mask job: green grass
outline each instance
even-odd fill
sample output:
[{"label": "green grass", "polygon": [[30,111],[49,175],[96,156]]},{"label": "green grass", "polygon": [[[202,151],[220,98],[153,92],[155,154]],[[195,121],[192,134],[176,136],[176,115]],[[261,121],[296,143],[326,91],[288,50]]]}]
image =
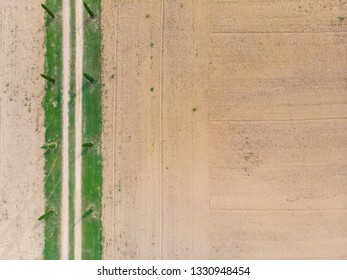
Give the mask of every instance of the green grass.
[{"label": "green grass", "polygon": [[[94,14],[93,19],[85,12],[84,38],[85,42],[84,57],[84,70],[89,73],[83,83],[83,98],[82,102],[83,110],[83,122],[82,135],[84,142],[92,141],[93,145],[84,150],[82,161],[82,206],[85,212],[82,217],[83,244],[82,259],[101,259],[102,255],[101,193],[102,177],[101,134],[102,129],[101,62],[101,36],[100,17],[101,5],[100,0],[91,0],[87,3]],[[54,19],[48,14],[45,15],[46,36],[45,40],[46,50],[46,56],[44,74],[46,80],[45,95],[42,103],[45,114],[45,143],[43,147],[45,151],[45,195],[46,199],[45,214],[39,217],[45,224],[44,259],[60,259],[60,231],[62,163],[62,153],[61,149],[62,135],[62,27],[61,15],[62,0],[47,0],[45,4],[57,13]],[[75,147],[75,82],[74,78],[75,44],[74,28],[75,24],[75,8],[73,0],[71,6],[71,50],[69,118],[69,214],[70,221],[69,232],[69,258],[72,259],[74,255],[74,187],[75,181],[74,177],[75,167],[74,159]],[[56,143],[54,149],[52,143]]]},{"label": "green grass", "polygon": [[75,1],[70,1],[70,7],[71,11],[70,16],[71,24],[70,35],[71,33],[70,42],[71,49],[70,66],[70,89],[69,112],[69,219],[70,223],[69,228],[69,259],[74,259],[74,201],[75,179],[75,98],[76,94],[75,89],[75,29]]},{"label": "green grass", "polygon": [[82,139],[83,143],[92,142],[94,146],[83,150],[82,165],[82,211],[87,213],[90,209],[94,209],[93,214],[82,220],[82,259],[102,259],[102,229],[101,216],[102,206],[101,202],[102,190],[102,165],[101,144],[102,122],[102,95],[101,72],[101,26],[100,22],[101,4],[101,0],[89,0],[88,5],[95,15],[92,19],[87,13],[84,13],[84,62],[83,60],[84,70],[95,81],[91,82],[87,77],[83,81],[83,93],[82,104],[83,108],[82,117]]},{"label": "green grass", "polygon": [[[46,51],[44,73],[49,77],[55,77],[55,83],[46,82],[45,93],[42,104],[44,110],[45,140],[46,143],[57,143],[56,149],[45,151],[45,178],[44,189],[46,202],[45,205],[45,212],[54,211],[55,215],[51,215],[49,219],[45,219],[44,238],[45,238],[44,247],[44,259],[60,259],[60,209],[61,191],[62,169],[62,153],[61,149],[62,135],[62,84],[61,80],[62,74],[62,24],[61,17],[56,16],[53,20],[47,13],[45,16],[45,41]],[[62,0],[47,0],[45,4],[58,13],[62,7]]]}]

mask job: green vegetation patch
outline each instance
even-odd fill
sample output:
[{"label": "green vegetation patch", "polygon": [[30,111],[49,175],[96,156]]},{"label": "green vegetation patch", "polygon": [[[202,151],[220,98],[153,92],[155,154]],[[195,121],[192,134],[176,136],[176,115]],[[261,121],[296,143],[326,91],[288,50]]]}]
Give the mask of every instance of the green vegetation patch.
[{"label": "green vegetation patch", "polygon": [[76,95],[75,86],[75,55],[76,51],[75,32],[75,1],[70,1],[70,45],[71,49],[70,64],[70,74],[69,109],[69,225],[69,259],[74,259],[74,218],[75,220],[74,211],[74,202],[75,180],[75,99]]},{"label": "green vegetation patch", "polygon": [[[49,13],[45,13],[45,46],[46,48],[44,73],[46,81],[45,93],[42,104],[44,110],[45,140],[44,148],[47,143],[56,143],[55,149],[51,149],[49,145],[44,153],[45,157],[45,162],[44,166],[45,172],[45,178],[44,189],[46,202],[45,207],[45,214],[39,218],[45,222],[44,236],[45,240],[44,245],[44,259],[60,259],[60,212],[62,173],[62,153],[61,149],[62,137],[62,47],[62,21],[61,16],[62,0],[47,0],[45,4],[54,15],[53,18]],[[49,80],[49,78],[54,79],[54,82]],[[54,216],[52,211],[54,210]]]},{"label": "green vegetation patch", "polygon": [[[84,213],[82,221],[82,259],[102,259],[102,226],[101,219],[102,205],[101,201],[102,193],[102,165],[101,144],[102,122],[102,95],[101,72],[101,24],[100,20],[101,10],[101,0],[88,0],[86,3],[93,14],[93,18],[88,11],[84,9],[84,59],[83,63],[84,71],[82,105],[83,109],[82,116],[82,143],[86,144],[82,151],[82,213]],[[93,145],[87,144],[92,142]]]},{"label": "green vegetation patch", "polygon": [[48,150],[53,150],[57,148],[57,143],[53,142],[54,143],[47,143],[42,146],[41,145],[41,149]]}]

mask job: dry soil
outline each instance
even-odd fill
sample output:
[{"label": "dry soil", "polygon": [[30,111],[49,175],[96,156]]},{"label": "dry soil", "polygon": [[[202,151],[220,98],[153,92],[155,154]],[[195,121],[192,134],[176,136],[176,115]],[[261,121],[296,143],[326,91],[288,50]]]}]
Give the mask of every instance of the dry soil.
[{"label": "dry soil", "polygon": [[347,2],[335,0],[285,0],[181,1],[173,0],[119,1],[103,0],[104,73],[104,181],[103,190],[104,258],[109,259],[342,259],[347,258],[347,145],[346,22],[337,18],[347,15]]},{"label": "dry soil", "polygon": [[0,0],[1,17],[0,22],[1,29],[0,40],[1,47],[0,72],[0,157],[0,259],[41,259],[43,251],[43,223],[36,220],[44,211],[44,204],[43,181],[44,171],[43,167],[44,159],[40,146],[44,145],[43,111],[41,104],[44,93],[44,80],[38,75],[43,72],[44,54],[44,21],[42,8],[33,0],[24,1]]}]

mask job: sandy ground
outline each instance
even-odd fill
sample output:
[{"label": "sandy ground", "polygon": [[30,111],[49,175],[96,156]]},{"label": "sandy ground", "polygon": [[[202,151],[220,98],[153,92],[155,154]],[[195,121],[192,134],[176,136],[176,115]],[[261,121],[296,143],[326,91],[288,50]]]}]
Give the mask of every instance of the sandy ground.
[{"label": "sandy ground", "polygon": [[43,11],[37,1],[29,0],[23,6],[23,1],[1,0],[0,4],[1,10],[1,32],[0,89],[1,95],[0,112],[1,116],[0,127],[1,142],[0,147],[0,259],[41,259],[43,250],[43,223],[36,220],[44,211],[43,176],[43,166],[44,160],[42,151],[40,147],[44,142],[43,113],[41,102],[44,92],[44,82],[39,75],[43,70],[44,56],[44,38]]},{"label": "sandy ground", "polygon": [[103,196],[104,258],[109,259],[314,259],[347,259],[347,188],[347,145],[346,22],[339,22],[338,17],[347,15],[347,3],[339,0],[276,1],[174,1],[119,1],[103,0],[104,73],[104,177]]}]

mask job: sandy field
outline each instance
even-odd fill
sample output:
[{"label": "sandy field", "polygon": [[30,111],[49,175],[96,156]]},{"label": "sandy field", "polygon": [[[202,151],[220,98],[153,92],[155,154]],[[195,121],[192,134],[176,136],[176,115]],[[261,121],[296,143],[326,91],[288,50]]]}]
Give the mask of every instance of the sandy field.
[{"label": "sandy field", "polygon": [[104,259],[347,259],[347,167],[347,98],[346,69],[347,21],[338,18],[347,14],[347,2],[335,0],[292,0],[175,1],[119,1],[103,0],[104,85],[103,193]]},{"label": "sandy field", "polygon": [[43,169],[44,159],[41,147],[44,142],[43,113],[41,103],[44,93],[44,82],[39,75],[43,70],[44,58],[44,43],[43,12],[35,0],[25,1],[1,0],[0,4],[1,10],[1,33],[0,86],[1,90],[0,109],[0,209],[0,259],[41,259],[43,251],[43,223],[36,220],[44,212]]}]

